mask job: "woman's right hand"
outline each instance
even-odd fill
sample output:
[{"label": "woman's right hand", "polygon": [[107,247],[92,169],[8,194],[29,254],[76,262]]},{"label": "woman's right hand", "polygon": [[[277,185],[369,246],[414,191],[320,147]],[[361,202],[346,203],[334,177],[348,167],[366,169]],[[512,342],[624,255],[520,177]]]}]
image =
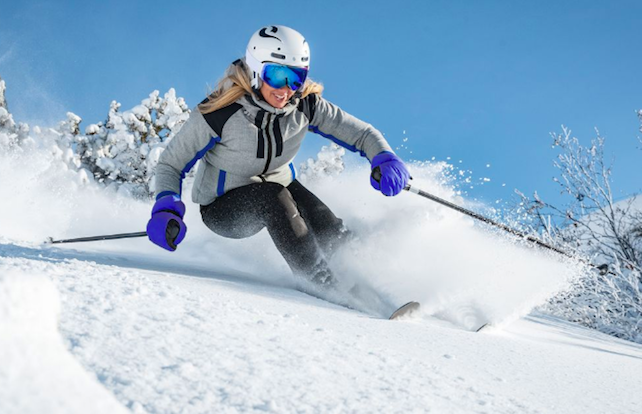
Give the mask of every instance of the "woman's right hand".
[{"label": "woman's right hand", "polygon": [[165,249],[171,251],[175,251],[178,245],[185,237],[187,228],[182,219],[185,213],[185,206],[178,195],[168,195],[158,199],[154,205],[151,218],[147,225],[147,235],[152,242]]},{"label": "woman's right hand", "polygon": [[409,171],[401,159],[393,153],[385,151],[375,156],[371,163],[372,172],[370,180],[372,187],[379,191],[386,196],[394,196],[398,194],[407,186],[410,179],[411,179]]}]

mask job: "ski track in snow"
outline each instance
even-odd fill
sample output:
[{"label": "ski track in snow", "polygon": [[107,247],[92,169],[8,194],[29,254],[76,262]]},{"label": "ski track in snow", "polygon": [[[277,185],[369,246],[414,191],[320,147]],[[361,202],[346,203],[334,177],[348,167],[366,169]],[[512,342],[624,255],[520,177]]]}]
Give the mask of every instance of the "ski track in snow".
[{"label": "ski track in snow", "polygon": [[638,412],[640,405],[642,347],[544,317],[534,317],[515,323],[505,331],[476,334],[427,316],[394,323],[325,302],[293,290],[187,267],[168,273],[154,270],[163,264],[135,260],[121,254],[101,254],[56,248],[44,249],[4,244],[0,248],[0,268],[5,271],[49,275],[59,290],[62,304],[60,330],[69,350],[124,405],[135,413],[354,412],[545,413]]}]

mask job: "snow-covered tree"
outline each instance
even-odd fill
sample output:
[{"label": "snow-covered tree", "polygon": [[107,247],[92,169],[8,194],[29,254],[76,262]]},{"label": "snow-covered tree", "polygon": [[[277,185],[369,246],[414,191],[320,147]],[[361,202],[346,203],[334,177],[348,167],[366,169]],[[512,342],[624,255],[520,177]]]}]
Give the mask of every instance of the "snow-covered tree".
[{"label": "snow-covered tree", "polygon": [[5,96],[6,86],[1,76],[0,77],[0,108],[5,108],[8,112],[8,109]]},{"label": "snow-covered tree", "polygon": [[530,215],[536,218],[535,222],[539,231],[544,233],[549,239],[555,239],[586,253],[599,256],[599,260],[616,260],[628,268],[640,270],[642,266],[642,246],[639,239],[633,230],[640,225],[636,196],[620,202],[614,202],[611,177],[612,167],[606,163],[604,157],[604,138],[600,136],[599,131],[589,147],[582,146],[577,138],[573,137],[569,128],[562,127],[562,134],[553,134],[553,146],[560,151],[554,164],[561,174],[554,179],[569,201],[565,206],[559,207],[541,200],[536,193],[531,200],[522,194],[522,201]]},{"label": "snow-covered tree", "polygon": [[4,80],[0,76],[0,128],[7,130],[15,128],[15,124],[11,115],[9,111],[7,103],[5,94],[6,90],[6,85]]},{"label": "snow-covered tree", "polygon": [[318,154],[316,160],[310,158],[305,162],[300,165],[299,171],[299,175],[302,180],[309,182],[316,179],[340,174],[345,169],[343,158],[345,154],[345,149],[333,143],[328,146],[323,146]]},{"label": "snow-covered tree", "polygon": [[639,322],[642,318],[642,203],[634,196],[619,202],[614,201],[611,176],[612,166],[606,162],[604,154],[605,140],[598,132],[588,147],[583,146],[568,128],[562,127],[562,134],[552,134],[554,148],[559,151],[555,163],[560,175],[554,179],[568,201],[564,206],[557,206],[543,200],[535,193],[532,198],[520,193],[522,211],[530,220],[539,236],[590,259],[594,264],[609,264],[610,271],[604,274],[591,270],[569,290],[552,299],[545,309],[550,312],[619,337],[642,342],[642,327]]},{"label": "snow-covered tree", "polygon": [[177,97],[173,88],[161,97],[159,91],[154,91],[138,105],[128,111],[121,111],[121,104],[115,101],[111,102],[106,121],[88,125],[83,133],[81,129],[82,119],[76,114],[68,112],[65,119],[54,128],[33,128],[37,135],[32,136],[29,125],[21,123],[16,124],[8,111],[4,97],[5,83],[0,79],[0,128],[0,149],[21,148],[23,143],[51,146],[50,151],[71,170],[77,172],[87,179],[95,181],[106,186],[114,186],[122,191],[126,191],[137,197],[149,197],[153,172],[160,156],[165,147],[182,126],[189,116],[189,109],[183,98]]},{"label": "snow-covered tree", "polygon": [[157,90],[152,93],[138,105],[127,111],[121,111],[121,104],[115,101],[111,102],[106,122],[88,125],[84,134],[80,134],[80,118],[68,112],[67,120],[60,123],[57,130],[61,133],[60,143],[71,148],[77,156],[75,167],[87,169],[99,183],[122,185],[136,196],[143,197],[151,194],[150,185],[152,175],[160,154],[168,142],[172,138],[189,116],[189,109],[183,98],[177,98],[174,89],[170,89],[162,98]]},{"label": "snow-covered tree", "polygon": [[19,137],[28,132],[28,128],[25,124],[18,125],[14,122],[13,117],[9,111],[5,93],[6,91],[6,85],[4,80],[0,76],[0,146],[9,147],[16,145],[19,140]]}]

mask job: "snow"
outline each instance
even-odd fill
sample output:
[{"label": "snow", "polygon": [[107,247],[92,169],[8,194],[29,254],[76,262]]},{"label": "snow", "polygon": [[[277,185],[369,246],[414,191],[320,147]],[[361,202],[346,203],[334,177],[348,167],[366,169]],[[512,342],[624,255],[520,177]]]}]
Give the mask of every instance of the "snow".
[{"label": "snow", "polygon": [[[332,302],[344,301],[343,292],[354,283],[366,284],[380,293],[385,302],[354,301],[350,309],[296,291],[302,282],[293,278],[265,232],[247,240],[227,240],[210,233],[200,221],[198,207],[188,202],[188,236],[175,253],[167,253],[143,239],[63,245],[42,245],[46,236],[65,238],[143,230],[152,205],[84,179],[43,150],[0,156],[0,190],[6,197],[0,208],[0,413],[132,412],[137,413],[363,412],[508,413],[635,413],[642,408],[642,347],[537,313],[533,309],[578,276],[576,265],[485,230],[463,216],[408,193],[385,199],[369,188],[367,169],[356,166],[329,177],[313,176],[328,168],[310,168],[309,187],[338,213],[358,236],[350,248],[331,260],[341,277],[341,291],[325,295]],[[444,164],[432,163],[413,166],[414,185],[438,196],[463,204],[444,176]],[[385,321],[390,306],[417,299],[423,304],[421,313],[403,321]],[[478,334],[468,329],[485,318],[496,327]]]},{"label": "snow", "polygon": [[22,272],[48,274],[53,277],[62,297],[63,309],[60,330],[72,355],[126,406],[136,412],[162,413],[251,412],[512,412],[526,413],[545,412],[635,412],[640,399],[642,347],[555,320],[535,316],[514,323],[504,330],[479,335],[427,316],[398,323],[375,318],[310,297],[296,291],[247,280],[224,269],[217,271],[165,261],[143,260],[135,254],[103,254],[54,249],[43,250],[17,247],[2,256],[3,264]]},{"label": "snow", "polygon": [[[47,267],[35,272],[28,268],[14,266],[4,260],[0,267],[0,362],[0,413],[123,413],[127,412],[111,393],[101,385],[91,373],[87,372],[69,352],[57,330],[60,305],[58,292],[50,278],[53,269]],[[3,256],[10,250],[5,244],[2,248]]]}]

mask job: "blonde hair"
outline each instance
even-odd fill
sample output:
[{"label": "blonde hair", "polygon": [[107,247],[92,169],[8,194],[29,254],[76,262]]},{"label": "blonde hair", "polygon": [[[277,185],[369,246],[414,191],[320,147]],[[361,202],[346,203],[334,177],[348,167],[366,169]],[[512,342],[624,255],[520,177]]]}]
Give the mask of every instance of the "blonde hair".
[{"label": "blonde hair", "polygon": [[[224,76],[217,84],[216,88],[208,97],[205,101],[198,105],[199,111],[203,114],[207,114],[228,106],[236,101],[245,95],[254,93],[251,84],[250,76],[246,69],[245,63],[235,62],[227,68]],[[323,90],[323,86],[309,79],[307,79],[300,93],[301,98],[313,93],[321,95]]]}]

